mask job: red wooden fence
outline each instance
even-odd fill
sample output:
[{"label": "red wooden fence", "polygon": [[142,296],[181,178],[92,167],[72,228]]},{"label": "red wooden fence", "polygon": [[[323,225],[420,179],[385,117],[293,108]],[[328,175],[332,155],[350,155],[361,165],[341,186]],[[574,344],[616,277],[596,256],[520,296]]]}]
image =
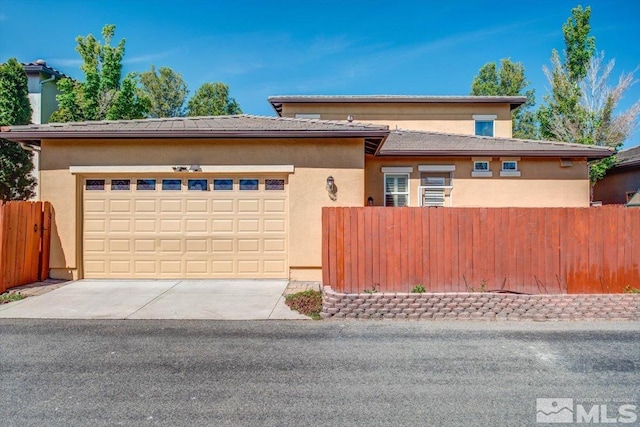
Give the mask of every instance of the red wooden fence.
[{"label": "red wooden fence", "polygon": [[323,283],[337,291],[353,293],[376,289],[382,292],[407,292],[417,285],[422,285],[429,292],[464,292],[483,289],[535,293],[620,293],[627,286],[640,288],[640,209],[620,206],[594,208],[323,208]]},{"label": "red wooden fence", "polygon": [[10,288],[48,278],[49,262],[51,213],[51,206],[49,202],[36,202],[15,201],[0,204],[0,293]]}]

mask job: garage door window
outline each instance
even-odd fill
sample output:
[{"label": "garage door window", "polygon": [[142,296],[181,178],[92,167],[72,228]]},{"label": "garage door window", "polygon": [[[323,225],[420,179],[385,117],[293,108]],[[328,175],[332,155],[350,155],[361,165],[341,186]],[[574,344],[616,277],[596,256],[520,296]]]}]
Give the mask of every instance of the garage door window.
[{"label": "garage door window", "polygon": [[285,187],[285,180],[283,179],[265,179],[265,190],[268,191],[284,191]]},{"label": "garage door window", "polygon": [[179,179],[163,179],[162,182],[162,190],[165,191],[181,191],[181,180]]},{"label": "garage door window", "polygon": [[240,179],[239,182],[239,187],[241,191],[258,191],[259,189],[259,180],[257,179]]},{"label": "garage door window", "polygon": [[156,187],[156,180],[154,179],[138,179],[137,182],[136,189],[139,191],[155,191]]},{"label": "garage door window", "polygon": [[105,189],[105,180],[103,179],[97,180],[93,179],[95,180],[86,180],[85,185],[86,190],[89,191],[104,191]]},{"label": "garage door window", "polygon": [[233,179],[214,179],[213,182],[213,187],[214,191],[233,191]]},{"label": "garage door window", "polygon": [[112,179],[111,182],[111,190],[114,191],[129,191],[130,189],[130,180],[128,179]]},{"label": "garage door window", "polygon": [[208,183],[206,179],[189,179],[188,182],[188,190],[191,191],[208,191]]}]

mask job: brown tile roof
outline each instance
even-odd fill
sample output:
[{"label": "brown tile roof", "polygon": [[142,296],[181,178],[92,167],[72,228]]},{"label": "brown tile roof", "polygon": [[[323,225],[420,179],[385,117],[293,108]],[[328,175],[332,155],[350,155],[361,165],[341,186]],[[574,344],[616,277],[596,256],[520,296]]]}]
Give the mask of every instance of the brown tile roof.
[{"label": "brown tile roof", "polygon": [[392,131],[384,144],[379,151],[380,156],[459,156],[488,155],[542,157],[574,157],[601,158],[609,156],[613,153],[611,149],[604,147],[548,141],[505,138],[498,138],[419,131],[399,130]]},{"label": "brown tile roof", "polygon": [[51,76],[55,76],[61,78],[70,78],[70,77],[59,71],[47,65],[45,61],[41,60],[36,61],[31,63],[21,63],[26,72],[40,72],[45,73]]},{"label": "brown tile roof", "polygon": [[282,109],[282,105],[286,103],[509,103],[512,110],[518,107],[526,102],[526,97],[522,96],[435,96],[413,95],[286,95],[282,96],[269,96],[268,100],[278,115],[281,115]]},{"label": "brown tile roof", "polygon": [[106,139],[121,138],[284,138],[288,137],[309,138],[331,137],[336,138],[348,137],[353,138],[364,138],[368,154],[373,154],[388,134],[388,126],[341,121],[314,120],[245,115],[167,118],[156,119],[99,121],[64,123],[34,124],[28,125],[1,127],[0,137],[14,141],[34,143],[43,139],[96,138]]},{"label": "brown tile roof", "polygon": [[623,168],[636,166],[640,166],[640,145],[631,148],[619,151],[616,156],[618,161],[615,167]]}]

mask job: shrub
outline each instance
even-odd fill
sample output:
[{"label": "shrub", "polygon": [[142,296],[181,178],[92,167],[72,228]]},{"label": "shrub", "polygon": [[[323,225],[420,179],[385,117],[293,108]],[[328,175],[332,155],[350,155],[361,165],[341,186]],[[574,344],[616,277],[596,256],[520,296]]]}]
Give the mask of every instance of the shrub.
[{"label": "shrub", "polygon": [[25,298],[22,294],[13,292],[15,293],[6,293],[0,294],[0,304],[8,303],[11,302],[21,300]]},{"label": "shrub", "polygon": [[322,294],[320,291],[310,290],[288,295],[285,298],[285,304],[291,308],[291,309],[308,316],[315,320],[320,320],[320,313],[322,309]]},{"label": "shrub", "polygon": [[422,285],[417,285],[412,288],[411,293],[425,293],[426,291],[425,287]]}]

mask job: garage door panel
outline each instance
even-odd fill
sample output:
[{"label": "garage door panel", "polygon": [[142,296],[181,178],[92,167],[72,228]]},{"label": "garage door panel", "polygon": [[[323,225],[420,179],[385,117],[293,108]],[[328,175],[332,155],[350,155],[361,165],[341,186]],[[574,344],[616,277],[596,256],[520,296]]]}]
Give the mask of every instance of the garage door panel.
[{"label": "garage door panel", "polygon": [[113,253],[117,252],[122,253],[131,253],[132,246],[131,244],[131,240],[127,238],[128,239],[108,239],[108,246],[109,250]]},{"label": "garage door panel", "polygon": [[146,199],[136,199],[135,202],[135,213],[157,213],[157,207],[158,201],[151,199],[152,200]]},{"label": "garage door panel", "polygon": [[[105,178],[104,188],[99,191],[84,190],[84,251],[84,277],[89,278],[157,278],[161,277],[218,278],[284,278],[288,277],[287,248],[287,202],[286,191],[266,191],[263,178],[257,191],[239,191],[238,178],[234,178],[233,190],[213,188],[212,176],[208,176],[208,191],[189,191],[187,186],[165,188],[158,184],[155,190],[142,191],[132,184],[130,191],[114,191],[109,179]],[[144,177],[161,183],[164,177]]]},{"label": "garage door panel", "polygon": [[161,253],[180,253],[184,252],[184,248],[182,243],[182,239],[159,239],[159,249]]},{"label": "garage door panel", "polygon": [[217,239],[212,239],[212,248],[213,254],[220,254],[218,253],[226,254],[230,254],[234,253],[234,239],[229,238],[224,239],[215,238]]},{"label": "garage door panel", "polygon": [[258,232],[260,229],[260,218],[253,218],[251,219],[241,219],[237,220],[238,228],[238,233],[249,232]]},{"label": "garage door panel", "polygon": [[160,233],[177,233],[181,232],[182,226],[182,219],[160,219],[160,225],[159,229]]},{"label": "garage door panel", "polygon": [[109,201],[109,213],[125,213],[129,214],[132,210],[132,201],[128,199],[114,199]]}]

